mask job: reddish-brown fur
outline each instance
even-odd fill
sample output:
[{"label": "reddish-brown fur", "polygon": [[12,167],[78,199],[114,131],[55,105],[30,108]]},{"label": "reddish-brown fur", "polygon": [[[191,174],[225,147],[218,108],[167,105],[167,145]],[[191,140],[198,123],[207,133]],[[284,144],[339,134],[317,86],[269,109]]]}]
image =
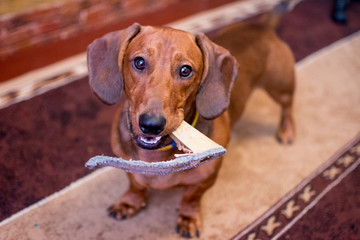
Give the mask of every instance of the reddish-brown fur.
[{"label": "reddish-brown fur", "polygon": [[[231,127],[241,115],[252,89],[257,86],[264,88],[283,108],[277,135],[281,142],[289,143],[294,140],[295,134],[291,111],[292,100],[294,91],[294,59],[287,45],[277,38],[272,26],[263,22],[254,24],[236,24],[222,31],[212,42],[203,35],[196,35],[169,28],[132,26],[127,29],[108,35],[90,45],[88,51],[89,71],[90,83],[95,93],[105,102],[112,104],[120,100],[120,105],[113,121],[111,140],[113,152],[119,157],[137,159],[149,162],[171,160],[177,150],[160,151],[143,149],[134,143],[134,138],[144,135],[139,127],[139,115],[145,113],[160,114],[166,118],[166,126],[159,135],[164,137],[164,145],[170,141],[166,136],[177,128],[183,119],[190,123],[197,110],[201,115],[196,127],[220,145],[226,147],[230,138]],[[129,189],[109,208],[109,214],[119,220],[133,216],[142,208],[146,206],[146,188],[164,189],[183,185],[184,191],[177,222],[177,230],[183,237],[198,236],[201,230],[200,200],[204,192],[214,184],[223,158],[219,158],[193,169],[162,176],[128,174],[130,181]],[[190,79],[179,79],[179,67],[185,64],[190,65],[194,71]],[[141,72],[134,70],[133,59],[138,56],[142,56],[148,65],[145,71]]]}]

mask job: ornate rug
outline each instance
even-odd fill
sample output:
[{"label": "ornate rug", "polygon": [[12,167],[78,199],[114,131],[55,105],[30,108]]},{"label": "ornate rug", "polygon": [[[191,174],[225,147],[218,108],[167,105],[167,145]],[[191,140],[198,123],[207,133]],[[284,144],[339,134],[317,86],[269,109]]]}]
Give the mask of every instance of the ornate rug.
[{"label": "ornate rug", "polygon": [[[202,201],[204,228],[201,239],[263,239],[275,237],[279,239],[359,239],[359,193],[358,146],[354,143],[359,140],[360,103],[360,58],[360,19],[356,14],[360,7],[355,4],[348,13],[354,19],[345,26],[339,26],[332,23],[329,17],[331,6],[326,0],[303,1],[290,13],[285,16],[279,28],[279,35],[288,42],[293,49],[297,60],[297,88],[294,112],[297,128],[297,141],[291,146],[280,146],[274,138],[280,112],[279,107],[262,91],[254,91],[243,117],[234,128],[227,155],[215,186],[206,193]],[[179,239],[175,232],[176,210],[181,199],[181,189],[162,191],[149,191],[149,203],[146,209],[128,221],[119,222],[107,217],[106,209],[127,187],[128,182],[125,173],[108,167],[91,172],[84,168],[84,164],[90,157],[100,154],[111,155],[109,140],[110,124],[116,107],[104,106],[92,95],[87,82],[86,71],[82,66],[84,58],[80,55],[67,62],[62,62],[54,68],[45,69],[46,74],[35,72],[26,77],[50,76],[23,86],[21,80],[12,85],[1,85],[0,90],[5,90],[1,96],[0,123],[0,208],[0,239]],[[216,19],[222,15],[233,21],[235,5],[208,14]],[[200,28],[197,22],[208,27],[205,13],[192,19],[184,25]],[[243,6],[238,9],[247,9],[248,17],[269,7],[263,5],[248,7]],[[211,21],[214,25],[209,31],[216,28],[216,21]],[[14,84],[20,91],[12,91]],[[178,22],[174,26],[180,26],[183,22]]]},{"label": "ornate rug", "polygon": [[259,218],[232,239],[324,239],[358,239],[360,236],[360,184],[360,134],[343,147],[323,165],[311,174]]}]

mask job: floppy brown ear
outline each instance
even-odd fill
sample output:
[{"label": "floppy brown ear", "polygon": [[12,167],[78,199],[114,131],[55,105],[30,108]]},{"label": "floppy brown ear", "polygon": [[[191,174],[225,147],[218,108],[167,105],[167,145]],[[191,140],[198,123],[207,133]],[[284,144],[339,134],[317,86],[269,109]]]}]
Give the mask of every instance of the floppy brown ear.
[{"label": "floppy brown ear", "polygon": [[124,53],[130,41],[134,37],[140,32],[141,28],[140,24],[133,24],[133,25],[123,30],[109,33],[91,43],[87,49],[87,60],[90,86],[96,95],[104,102],[108,104],[114,104],[120,100],[123,89],[122,62]]},{"label": "floppy brown ear", "polygon": [[237,77],[238,65],[236,60],[229,52],[229,51],[211,41],[203,34],[198,34],[196,37],[196,41],[201,50],[203,55],[204,67],[202,79],[196,98],[196,106],[199,113],[204,119],[213,119],[220,115],[228,108],[230,101],[230,96],[233,85]]}]

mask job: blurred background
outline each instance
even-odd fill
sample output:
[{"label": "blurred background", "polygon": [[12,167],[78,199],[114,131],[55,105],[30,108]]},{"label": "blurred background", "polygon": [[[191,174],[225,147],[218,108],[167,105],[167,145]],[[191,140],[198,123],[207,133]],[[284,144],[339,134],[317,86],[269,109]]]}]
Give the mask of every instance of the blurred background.
[{"label": "blurred background", "polygon": [[[39,67],[52,63],[69,56],[85,51],[88,44],[94,39],[108,32],[124,28],[136,21],[148,25],[161,25],[189,15],[234,1],[235,0],[203,0],[197,1],[181,0],[77,0],[73,1],[67,0],[32,1],[12,0],[0,1],[0,67],[8,70],[0,72],[0,82]],[[35,52],[39,53],[36,58],[29,59]]]},{"label": "blurred background", "polygon": [[[147,25],[161,25],[207,10],[229,3],[240,1],[228,0],[201,0],[197,1],[187,0],[76,0],[49,0],[45,1],[39,0],[1,0],[0,5],[0,67],[7,70],[0,73],[0,82],[14,77],[29,71],[60,60],[78,53],[85,51],[87,45],[94,39],[110,31],[121,29],[135,22]],[[330,21],[335,18],[338,24],[348,24],[346,10],[350,10],[350,19],[360,13],[355,9],[359,1],[343,0],[316,0],[315,6],[307,10],[309,14],[314,14],[315,8],[321,8]],[[36,58],[28,59],[36,53]]]}]

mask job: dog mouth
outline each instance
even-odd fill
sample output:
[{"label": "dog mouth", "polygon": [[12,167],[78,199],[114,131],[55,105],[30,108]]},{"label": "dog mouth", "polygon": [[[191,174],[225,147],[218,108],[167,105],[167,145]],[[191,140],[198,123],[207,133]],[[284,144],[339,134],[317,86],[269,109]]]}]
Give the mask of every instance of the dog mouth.
[{"label": "dog mouth", "polygon": [[150,137],[140,136],[139,138],[142,143],[150,145],[157,144],[158,144],[161,139],[161,137],[159,136],[154,137]]},{"label": "dog mouth", "polygon": [[160,148],[164,143],[167,137],[169,136],[149,136],[137,135],[139,136],[134,136],[133,138],[136,145],[144,149],[153,150]]}]

